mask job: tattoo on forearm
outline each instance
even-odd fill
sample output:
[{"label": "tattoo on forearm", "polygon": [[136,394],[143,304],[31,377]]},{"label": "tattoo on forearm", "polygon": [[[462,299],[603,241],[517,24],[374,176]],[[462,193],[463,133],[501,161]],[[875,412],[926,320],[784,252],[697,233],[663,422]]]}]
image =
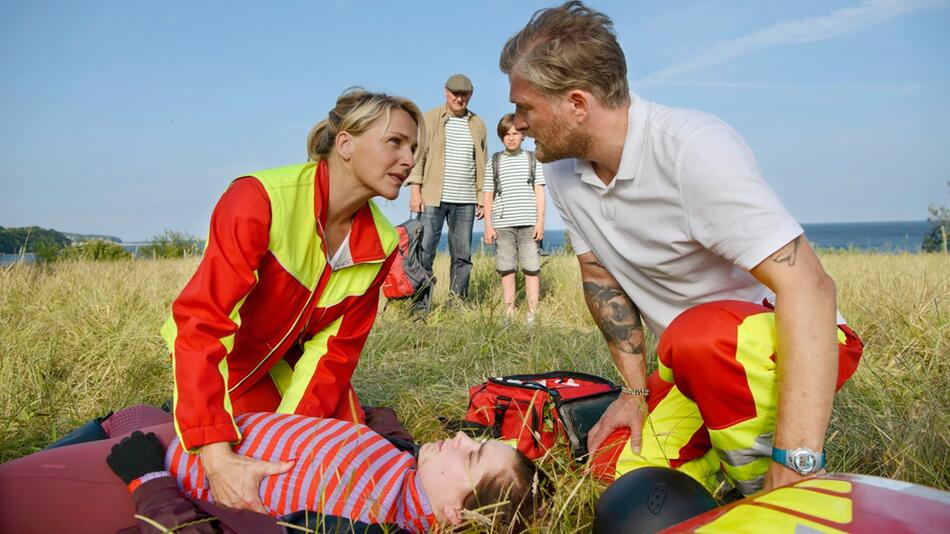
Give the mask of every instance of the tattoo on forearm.
[{"label": "tattoo on forearm", "polygon": [[802,237],[801,235],[777,251],[771,258],[774,263],[785,264],[790,267],[794,266],[797,258],[797,254]]},{"label": "tattoo on forearm", "polygon": [[617,347],[620,351],[635,354],[644,354],[644,337],[638,309],[624,292],[618,288],[604,286],[594,282],[584,282],[583,287],[586,300],[594,318],[608,343]]}]

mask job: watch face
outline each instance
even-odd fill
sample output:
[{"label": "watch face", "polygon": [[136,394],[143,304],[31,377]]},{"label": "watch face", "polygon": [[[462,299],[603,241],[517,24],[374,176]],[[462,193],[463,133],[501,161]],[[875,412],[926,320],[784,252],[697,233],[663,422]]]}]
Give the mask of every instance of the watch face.
[{"label": "watch face", "polygon": [[816,457],[811,451],[803,450],[793,451],[791,458],[792,467],[801,474],[808,474],[815,470],[817,465]]}]

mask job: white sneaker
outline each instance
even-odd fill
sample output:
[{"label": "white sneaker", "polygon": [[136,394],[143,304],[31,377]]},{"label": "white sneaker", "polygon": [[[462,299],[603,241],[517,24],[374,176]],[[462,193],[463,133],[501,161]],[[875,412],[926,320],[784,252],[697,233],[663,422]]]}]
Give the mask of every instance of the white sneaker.
[{"label": "white sneaker", "polygon": [[527,326],[531,326],[535,324],[536,322],[536,313],[534,312],[528,312],[527,315],[526,320],[526,324]]}]

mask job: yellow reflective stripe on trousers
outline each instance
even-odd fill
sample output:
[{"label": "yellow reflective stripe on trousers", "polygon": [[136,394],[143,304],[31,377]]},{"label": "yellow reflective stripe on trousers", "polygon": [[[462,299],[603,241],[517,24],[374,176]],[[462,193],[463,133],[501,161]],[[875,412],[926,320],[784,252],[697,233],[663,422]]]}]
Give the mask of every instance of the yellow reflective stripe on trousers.
[{"label": "yellow reflective stripe on trousers", "polygon": [[769,312],[749,316],[737,327],[736,360],[743,366],[750,391],[755,404],[756,414],[753,418],[740,422],[723,429],[709,429],[712,445],[717,451],[727,474],[745,495],[760,489],[769,465],[777,402],[776,365],[770,358],[777,351],[777,339],[774,313]]},{"label": "yellow reflective stripe on trousers", "polygon": [[[678,459],[680,449],[685,446],[702,425],[703,421],[695,403],[683,395],[674,385],[669,392],[645,420],[640,454],[634,453],[628,440],[617,461],[616,470],[616,477],[641,467],[652,466],[670,467],[670,459]],[[711,450],[704,456],[681,465],[678,469],[693,477],[712,491],[717,487],[716,476],[719,470],[718,460]]]},{"label": "yellow reflective stripe on trousers", "polygon": [[289,387],[285,391],[277,411],[279,413],[295,413],[297,406],[305,394],[314,375],[319,362],[327,352],[329,338],[337,334],[343,321],[343,315],[311,339],[304,343],[304,351],[294,368]]}]

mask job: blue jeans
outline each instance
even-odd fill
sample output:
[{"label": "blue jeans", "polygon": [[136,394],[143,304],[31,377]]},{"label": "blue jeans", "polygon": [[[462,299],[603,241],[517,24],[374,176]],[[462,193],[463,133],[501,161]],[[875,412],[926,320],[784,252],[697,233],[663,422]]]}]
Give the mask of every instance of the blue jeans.
[{"label": "blue jeans", "polygon": [[[423,223],[422,252],[422,263],[427,272],[431,277],[433,264],[444,223],[448,222],[448,243],[451,260],[450,269],[450,292],[460,297],[466,297],[472,267],[471,254],[472,234],[476,205],[444,202],[437,207],[426,206],[421,218]],[[420,300],[428,308],[431,303],[431,285]]]}]

